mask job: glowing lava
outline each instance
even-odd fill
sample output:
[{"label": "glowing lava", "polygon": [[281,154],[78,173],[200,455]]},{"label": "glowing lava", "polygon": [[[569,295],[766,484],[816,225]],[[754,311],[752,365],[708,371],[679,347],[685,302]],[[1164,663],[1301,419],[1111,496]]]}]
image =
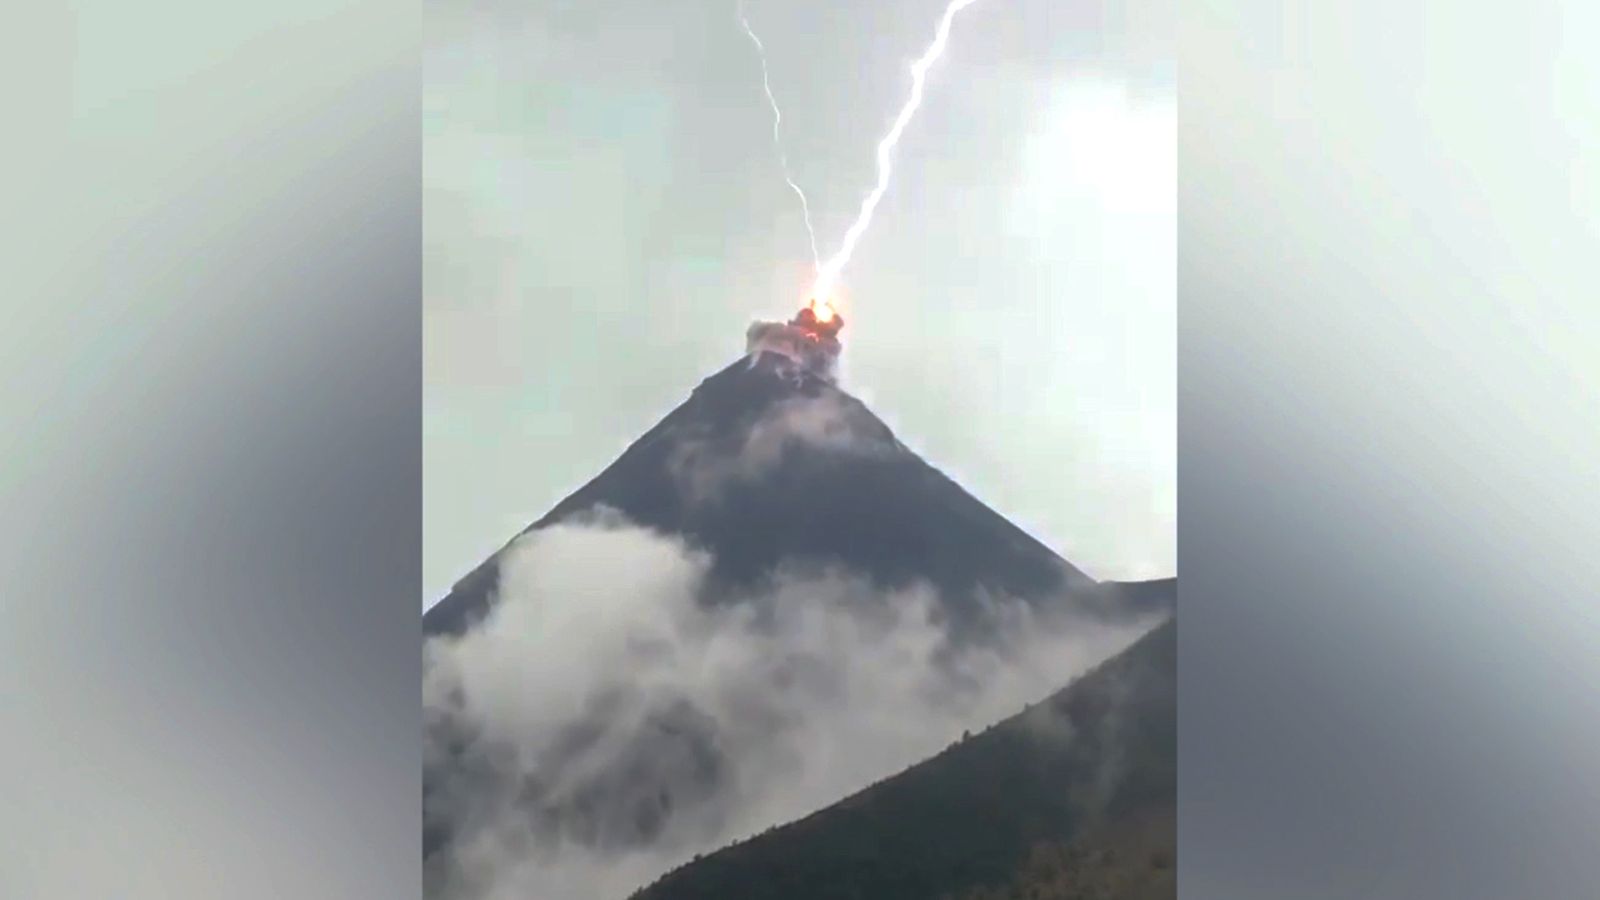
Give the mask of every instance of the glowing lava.
[{"label": "glowing lava", "polygon": [[836,348],[838,344],[837,336],[844,326],[844,319],[828,300],[813,298],[794,316],[789,325],[798,329],[801,335],[809,341],[826,343]]},{"label": "glowing lava", "polygon": [[844,317],[826,300],[814,299],[799,310],[789,322],[753,322],[747,331],[747,354],[753,362],[764,353],[785,357],[814,374],[832,381],[836,362],[841,350],[838,336],[844,326]]}]

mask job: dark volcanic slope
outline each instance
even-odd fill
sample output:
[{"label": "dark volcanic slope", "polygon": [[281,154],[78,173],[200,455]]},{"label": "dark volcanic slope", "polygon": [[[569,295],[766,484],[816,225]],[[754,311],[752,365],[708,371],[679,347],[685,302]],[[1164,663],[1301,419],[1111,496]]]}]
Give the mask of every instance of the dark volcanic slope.
[{"label": "dark volcanic slope", "polygon": [[[984,595],[996,592],[1047,608],[1077,628],[1076,611],[1123,621],[1171,606],[1171,592],[1094,582],[912,453],[859,401],[782,356],[765,353],[739,360],[700,384],[691,395],[596,477],[523,532],[613,509],[635,524],[683,538],[706,552],[710,574],[694,586],[702,605],[744,599],[756,603],[778,567],[832,566],[885,587],[931,582],[950,649],[931,662],[954,690],[961,689],[959,654],[1003,637]],[[617,677],[584,686],[571,700],[583,707],[530,748],[481,725],[480,713],[439,667],[439,702],[425,710],[428,755],[424,769],[424,858],[431,896],[469,897],[487,884],[461,850],[506,831],[530,842],[528,853],[554,853],[566,845],[607,854],[710,837],[739,798],[741,759],[782,751],[808,719],[793,716],[794,697],[824,703],[828,680],[794,679],[783,666],[752,670],[734,705],[719,693],[699,696],[631,684],[625,659]],[[426,637],[467,635],[491,608],[498,590],[503,549],[473,571],[423,617]],[[446,640],[433,646],[448,654],[473,645]]]},{"label": "dark volcanic slope", "polygon": [[[635,900],[701,900],[726,897],[744,900],[927,900],[944,897],[1140,898],[1173,896],[1172,857],[1176,743],[1175,624],[1170,619],[1123,652],[1045,701],[925,762],[807,818],[717,852],[670,874],[639,894]],[[1176,590],[1171,580],[1142,586],[1153,593]]]},{"label": "dark volcanic slope", "polygon": [[[781,559],[838,563],[890,585],[925,578],[951,597],[968,595],[978,584],[1026,598],[1091,586],[1090,579],[901,445],[886,425],[857,400],[822,378],[789,368],[777,356],[763,354],[753,363],[745,357],[704,381],[689,398],[631,446],[612,465],[533,524],[528,531],[608,505],[637,523],[664,532],[680,534],[713,553],[715,580],[734,585],[757,580]],[[459,634],[486,613],[498,581],[499,553],[460,580],[424,617],[424,634]]]}]

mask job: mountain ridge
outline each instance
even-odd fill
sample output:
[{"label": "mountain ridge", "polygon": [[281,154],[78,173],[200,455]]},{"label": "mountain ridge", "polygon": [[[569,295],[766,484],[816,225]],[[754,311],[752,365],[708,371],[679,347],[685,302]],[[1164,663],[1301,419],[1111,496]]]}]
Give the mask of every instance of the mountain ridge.
[{"label": "mountain ridge", "polygon": [[[818,811],[691,861],[634,894],[629,900],[685,900],[736,895],[743,900],[924,900],[935,897],[1011,897],[1010,888],[1038,868],[1071,866],[1114,871],[1116,880],[1142,880],[1138,888],[1109,895],[1171,896],[1172,820],[1175,798],[1176,624],[1170,617],[1123,650],[1037,704],[978,733],[964,736],[941,752]],[[1176,591],[1176,579],[1137,584],[1148,590]],[[1138,858],[1116,860],[1131,844],[1140,846]],[[1079,895],[1016,893],[1018,897]]]}]

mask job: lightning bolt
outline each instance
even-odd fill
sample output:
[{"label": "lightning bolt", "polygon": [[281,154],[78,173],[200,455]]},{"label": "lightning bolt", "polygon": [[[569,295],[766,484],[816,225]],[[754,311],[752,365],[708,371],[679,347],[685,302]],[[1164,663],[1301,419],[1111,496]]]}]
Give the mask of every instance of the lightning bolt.
[{"label": "lightning bolt", "polygon": [[818,277],[812,292],[812,297],[827,298],[841,271],[848,262],[858,242],[869,225],[876,207],[887,189],[892,172],[892,152],[921,103],[927,72],[945,51],[954,16],[978,0],[950,0],[938,25],[934,39],[922,56],[911,65],[912,83],[910,96],[895,119],[889,131],[879,142],[876,153],[877,183],[864,200],[857,218],[845,235],[839,250],[818,268]]},{"label": "lightning bolt", "polygon": [[809,237],[814,264],[820,273],[821,267],[815,234],[809,212],[808,202],[805,194],[792,177],[780,134],[781,112],[770,85],[768,66],[764,46],[750,24],[744,10],[744,0],[738,0],[736,10],[741,26],[755,47],[760,60],[763,87],[773,114],[773,140],[785,181],[800,199],[804,223]]}]

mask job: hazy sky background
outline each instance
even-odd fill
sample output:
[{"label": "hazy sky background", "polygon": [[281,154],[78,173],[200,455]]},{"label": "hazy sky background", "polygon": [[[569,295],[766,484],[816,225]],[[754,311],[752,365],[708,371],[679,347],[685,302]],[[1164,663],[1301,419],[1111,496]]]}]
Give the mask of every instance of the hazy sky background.
[{"label": "hazy sky background", "polygon": [[[434,2],[428,4],[424,114],[424,589],[426,602],[607,464],[705,378],[740,355],[749,321],[790,315],[808,284],[809,254],[796,200],[779,175],[755,51],[737,25],[734,2]],[[914,450],[1095,577],[1126,578],[1172,573],[1175,565],[1175,131],[1170,2],[1090,4],[1041,0],[981,0],[957,17],[948,52],[931,73],[925,103],[897,150],[895,179],[845,274],[843,387],[865,400]],[[835,247],[873,180],[873,147],[907,94],[909,62],[927,45],[944,4],[938,0],[747,2],[748,15],[766,45],[793,173],[808,193],[824,257]]]}]

